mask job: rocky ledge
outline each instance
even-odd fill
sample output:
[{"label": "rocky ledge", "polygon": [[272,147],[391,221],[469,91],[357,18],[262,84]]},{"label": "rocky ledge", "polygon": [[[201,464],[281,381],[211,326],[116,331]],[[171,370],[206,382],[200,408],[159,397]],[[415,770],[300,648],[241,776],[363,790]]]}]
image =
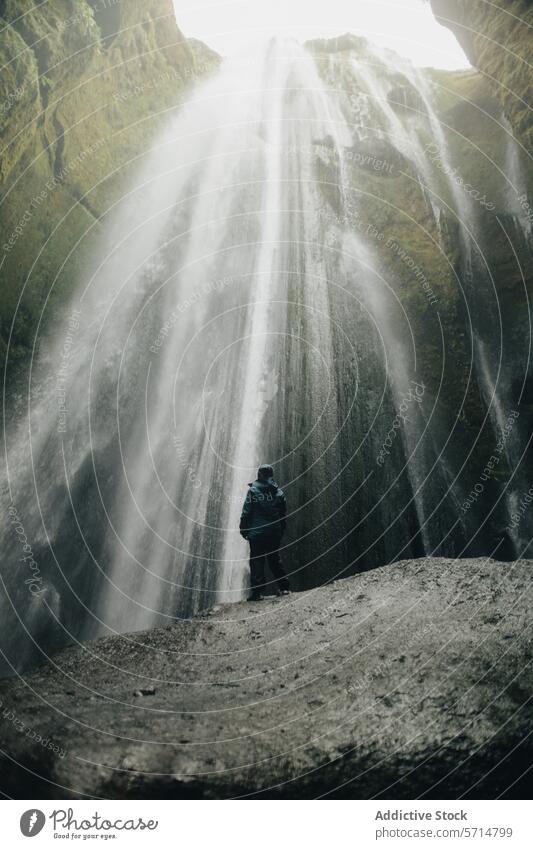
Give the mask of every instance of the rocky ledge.
[{"label": "rocky ledge", "polygon": [[325,796],[341,798],[484,798],[529,796],[528,773],[533,753],[530,700],[532,692],[530,590],[531,560],[505,564],[481,559],[459,561],[431,558],[401,562],[290,597],[220,607],[197,619],[148,632],[103,638],[90,644],[68,648],[24,679],[1,681],[2,792],[16,798],[222,798],[248,796],[294,798]]}]

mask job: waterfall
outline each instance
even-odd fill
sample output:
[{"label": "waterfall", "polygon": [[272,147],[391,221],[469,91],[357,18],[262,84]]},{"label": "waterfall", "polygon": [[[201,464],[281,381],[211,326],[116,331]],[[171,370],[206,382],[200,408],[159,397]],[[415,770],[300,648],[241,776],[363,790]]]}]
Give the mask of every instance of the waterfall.
[{"label": "waterfall", "polygon": [[[331,352],[326,268],[314,242],[323,230],[323,221],[304,222],[304,216],[321,204],[313,178],[316,145],[328,132],[327,96],[311,56],[294,42],[272,41],[254,61],[228,60],[217,75],[197,88],[158,138],[123,202],[109,215],[93,273],[81,281],[70,311],[79,318],[61,380],[66,409],[60,424],[55,379],[63,363],[64,329],[49,341],[34,372],[37,402],[26,421],[8,437],[8,455],[17,469],[12,503],[43,505],[43,530],[34,513],[26,517],[29,535],[47,563],[47,584],[56,601],[52,624],[85,637],[113,631],[142,629],[194,614],[216,602],[244,598],[247,585],[247,546],[238,533],[238,518],[248,485],[261,461],[289,462],[305,436],[297,422],[293,445],[285,438],[282,407],[290,380],[286,369],[308,381],[314,427],[321,416],[324,432],[317,441],[325,452],[338,420],[333,387],[324,393]],[[19,593],[17,601],[30,628],[32,617]],[[297,312],[294,328],[288,326],[288,310]],[[23,460],[28,448],[33,452],[34,467]]]},{"label": "waterfall", "polygon": [[[449,166],[449,154],[444,132],[435,111],[432,89],[423,73],[395,53],[367,44],[363,56],[351,57],[343,74],[348,75],[347,87],[352,91],[363,92],[364,112],[359,111],[360,119],[366,122],[362,132],[356,127],[355,132],[360,140],[372,135],[392,145],[405,159],[415,174],[426,203],[431,211],[440,237],[441,211],[446,204],[427,151],[428,140],[437,148],[445,166]],[[441,530],[432,518],[434,513],[426,502],[428,488],[433,488],[431,503],[439,506],[439,498],[450,497],[457,510],[461,500],[459,487],[441,451],[434,445],[430,446],[432,435],[421,399],[417,398],[409,417],[405,417],[402,432],[406,454],[406,464],[411,483],[424,551],[427,555],[435,552],[442,537]],[[391,293],[386,293],[386,286],[375,286],[363,277],[363,297],[382,328],[391,374],[391,387],[397,414],[405,398],[411,397],[413,384],[424,389],[414,367],[416,359],[406,327],[399,333],[398,320],[392,321]],[[399,79],[416,94],[416,103],[406,104],[405,117],[401,118],[394,105],[392,82]],[[463,224],[468,221],[467,204],[451,180],[448,187],[459,218],[463,244],[470,248],[470,237]],[[357,256],[366,255],[368,263],[379,267],[379,257],[371,254],[371,246],[360,241],[352,231],[345,237]],[[332,86],[340,73],[334,61],[329,60],[327,74]],[[379,119],[372,124],[368,107],[369,100]],[[355,220],[361,212],[356,210],[352,215]],[[431,413],[433,420],[437,417],[434,408]]]},{"label": "waterfall", "polygon": [[[494,370],[490,362],[491,358],[484,342],[478,339],[475,343],[479,358],[480,382],[486,406],[490,413],[494,430],[498,437],[498,442],[501,447],[500,452],[503,456],[509,470],[509,480],[505,482],[503,494],[507,509],[507,513],[510,518],[518,511],[521,496],[527,489],[527,480],[524,476],[524,448],[526,443],[520,432],[520,426],[517,420],[518,414],[512,407],[501,388],[501,384],[506,385],[501,374],[501,363],[498,363],[498,374],[494,376]],[[525,527],[516,526],[514,522],[509,521],[507,531],[513,546],[515,558],[522,558],[530,542]],[[504,399],[508,403],[504,406]]]},{"label": "waterfall", "polygon": [[[296,587],[304,588],[360,568],[423,553],[463,551],[469,527],[460,518],[462,459],[448,449],[456,423],[426,387],[427,364],[417,355],[417,333],[391,260],[411,262],[410,296],[439,345],[442,329],[438,298],[428,298],[422,266],[368,218],[377,201],[358,169],[372,145],[380,145],[429,212],[428,237],[444,252],[443,218],[457,216],[463,259],[463,284],[473,286],[477,211],[450,177],[435,169],[427,151],[431,142],[448,172],[454,167],[429,78],[392,54],[366,47],[362,56],[350,51],[324,54],[290,40],[271,40],[258,56],[227,60],[175,112],[157,138],[120,203],[106,214],[92,269],[82,275],[68,307],[32,365],[28,409],[6,436],[4,551],[8,554],[3,607],[9,633],[4,644],[12,663],[36,653],[37,642],[50,650],[71,640],[147,628],[190,617],[216,603],[244,599],[248,587],[247,546],[237,528],[246,490],[260,462],[272,463],[289,500],[289,529],[282,555]],[[473,341],[480,383],[496,434],[506,414],[480,338]],[[30,573],[20,557],[20,536],[30,548],[40,576]],[[410,108],[407,94],[390,96],[400,82],[416,105]],[[27,574],[41,581],[28,594]]]},{"label": "waterfall", "polygon": [[281,216],[282,204],[281,181],[281,163],[283,132],[283,94],[286,90],[290,64],[286,56],[276,56],[280,45],[274,45],[271,54],[274,67],[263,98],[262,117],[264,123],[265,165],[265,185],[261,213],[261,243],[258,247],[254,273],[257,282],[254,302],[250,304],[249,327],[244,356],[246,364],[241,408],[237,415],[236,427],[239,438],[232,463],[233,475],[230,491],[235,494],[229,516],[224,552],[224,568],[220,585],[222,600],[233,600],[246,585],[245,568],[241,561],[243,545],[237,532],[241,507],[239,495],[246,491],[246,484],[251,472],[261,464],[266,447],[261,431],[271,398],[262,389],[268,386],[269,352],[278,329],[273,315],[276,286],[278,247],[281,237]]},{"label": "waterfall", "polygon": [[514,136],[511,125],[505,115],[501,115],[500,122],[506,134],[505,141],[505,165],[506,189],[509,213],[515,217],[525,241],[529,247],[533,249],[533,225],[531,216],[527,214],[526,205],[521,200],[527,200],[527,182],[524,171],[523,158],[523,153]]}]

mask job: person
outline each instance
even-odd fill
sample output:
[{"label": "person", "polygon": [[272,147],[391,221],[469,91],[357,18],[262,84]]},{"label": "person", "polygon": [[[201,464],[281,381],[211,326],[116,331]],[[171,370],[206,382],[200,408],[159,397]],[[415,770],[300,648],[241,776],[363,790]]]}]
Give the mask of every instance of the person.
[{"label": "person", "polygon": [[280,560],[279,549],[286,525],[286,516],[287,508],[285,495],[272,478],[274,474],[272,466],[264,464],[259,467],[257,480],[249,485],[249,489],[245,499],[240,520],[240,534],[250,543],[251,600],[258,601],[264,599],[265,581],[265,558],[277,584],[279,595],[289,594],[289,582]]}]

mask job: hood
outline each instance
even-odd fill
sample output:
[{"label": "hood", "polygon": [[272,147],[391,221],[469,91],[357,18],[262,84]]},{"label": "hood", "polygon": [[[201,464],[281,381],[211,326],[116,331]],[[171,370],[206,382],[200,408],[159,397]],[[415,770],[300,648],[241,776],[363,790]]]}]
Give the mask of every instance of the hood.
[{"label": "hood", "polygon": [[269,478],[268,480],[260,480],[258,479],[251,483],[249,483],[249,486],[262,490],[272,489],[276,491],[278,490],[278,486],[276,482],[275,482],[273,478]]}]

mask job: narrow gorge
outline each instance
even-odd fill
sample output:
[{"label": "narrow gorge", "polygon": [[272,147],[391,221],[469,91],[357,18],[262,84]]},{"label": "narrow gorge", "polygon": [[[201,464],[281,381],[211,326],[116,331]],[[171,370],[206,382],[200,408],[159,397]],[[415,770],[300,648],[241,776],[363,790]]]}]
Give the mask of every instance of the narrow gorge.
[{"label": "narrow gorge", "polygon": [[[4,300],[13,306],[12,322],[4,324],[6,395],[14,423],[6,430],[3,523],[5,670],[24,667],[69,641],[169,624],[247,594],[247,551],[237,529],[246,482],[264,457],[274,463],[291,505],[284,553],[295,589],[304,590],[397,560],[428,555],[514,559],[531,556],[530,478],[533,399],[530,359],[531,210],[528,205],[528,155],[485,77],[475,71],[423,70],[355,35],[305,43],[272,38],[261,55],[221,60],[204,45],[182,39],[164,2],[145,20],[100,20],[87,3],[74,14],[65,1],[59,29],[36,10],[7,30],[21,57],[12,79],[38,72],[40,88],[24,91],[15,102],[4,175]],[[83,90],[92,91],[95,78],[105,107],[78,116],[74,90],[63,97],[60,64],[52,51],[78,38],[82,46],[73,56]],[[124,70],[123,89],[99,70],[103,61]],[[25,259],[29,239],[42,235],[42,246],[30,265]],[[43,185],[46,222],[34,187]],[[149,108],[158,113],[148,127],[141,113]],[[23,47],[38,35],[39,50]],[[74,142],[88,154],[74,157]]]}]

